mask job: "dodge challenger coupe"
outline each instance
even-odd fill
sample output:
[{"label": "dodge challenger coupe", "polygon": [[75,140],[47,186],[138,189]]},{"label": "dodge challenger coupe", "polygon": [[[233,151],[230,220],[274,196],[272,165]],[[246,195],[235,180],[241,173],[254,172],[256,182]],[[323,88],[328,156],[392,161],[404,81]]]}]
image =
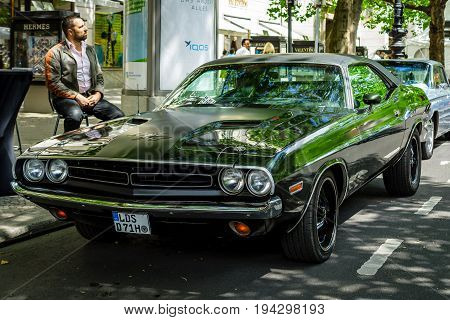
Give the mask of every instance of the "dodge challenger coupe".
[{"label": "dodge challenger coupe", "polygon": [[415,86],[424,90],[431,104],[428,120],[426,124],[427,132],[424,143],[422,141],[422,159],[431,159],[433,152],[435,139],[442,136],[450,140],[450,88],[447,76],[442,64],[436,61],[430,60],[420,60],[383,60],[377,61],[390,71],[405,84]]},{"label": "dodge challenger coupe", "polygon": [[177,224],[204,224],[214,230],[242,238],[262,235],[272,231],[280,235],[283,251],[287,258],[300,261],[319,263],[329,259],[336,242],[339,206],[346,198],[382,173],[387,191],[394,196],[412,196],[419,187],[421,171],[421,143],[430,103],[422,89],[406,86],[378,63],[359,57],[328,54],[280,54],[237,57],[216,60],[199,67],[169,95],[161,106],[151,112],[122,118],[52,137],[28,149],[16,162],[12,187],[20,195],[49,210],[57,219],[73,220],[79,233],[87,239],[94,239],[104,232],[120,232],[149,235],[161,233]]}]

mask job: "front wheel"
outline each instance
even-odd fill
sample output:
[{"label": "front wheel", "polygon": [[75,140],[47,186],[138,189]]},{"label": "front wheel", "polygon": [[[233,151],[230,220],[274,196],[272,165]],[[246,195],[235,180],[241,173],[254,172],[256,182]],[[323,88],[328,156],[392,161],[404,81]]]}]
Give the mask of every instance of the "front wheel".
[{"label": "front wheel", "polygon": [[431,120],[427,123],[426,130],[427,128],[427,133],[425,137],[425,141],[421,143],[422,155],[422,159],[427,160],[431,158],[433,154],[434,144],[435,133],[434,128],[434,124],[433,120]]},{"label": "front wheel", "polygon": [[288,259],[311,263],[320,263],[326,261],[331,255],[335,245],[336,239],[338,216],[338,196],[336,184],[332,171],[327,171],[322,176],[312,197],[311,202],[304,215],[301,221],[289,232],[282,234],[281,241],[284,254]]},{"label": "front wheel", "polygon": [[401,159],[393,166],[386,170],[383,174],[384,185],[389,194],[396,196],[411,196],[415,194],[420,184],[421,168],[421,160],[422,158],[420,144],[420,136],[416,129],[406,148],[406,150]]}]

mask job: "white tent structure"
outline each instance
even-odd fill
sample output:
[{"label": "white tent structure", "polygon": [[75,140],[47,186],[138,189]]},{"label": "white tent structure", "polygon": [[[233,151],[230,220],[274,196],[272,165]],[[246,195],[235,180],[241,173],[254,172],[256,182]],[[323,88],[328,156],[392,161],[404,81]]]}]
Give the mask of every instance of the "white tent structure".
[{"label": "white tent structure", "polygon": [[[414,37],[406,39],[406,46],[405,51],[409,59],[415,59],[422,58],[429,59],[429,27],[428,29],[423,30],[420,34]],[[450,74],[450,40],[445,38],[445,65],[447,73]]]}]

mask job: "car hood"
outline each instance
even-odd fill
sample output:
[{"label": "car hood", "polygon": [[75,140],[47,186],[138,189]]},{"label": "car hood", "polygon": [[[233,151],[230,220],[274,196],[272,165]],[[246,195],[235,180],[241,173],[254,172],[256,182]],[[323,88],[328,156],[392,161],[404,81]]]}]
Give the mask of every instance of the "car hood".
[{"label": "car hood", "polygon": [[88,128],[83,128],[43,141],[27,150],[25,156],[73,158],[87,158],[150,161],[170,161],[233,164],[240,158],[251,157],[260,159],[263,163],[268,161],[284,148],[295,141],[312,133],[350,111],[346,110],[328,109],[315,106],[303,107],[265,107],[252,105],[237,108],[214,106],[180,107],[172,109],[165,109],[132,116],[97,124]]}]

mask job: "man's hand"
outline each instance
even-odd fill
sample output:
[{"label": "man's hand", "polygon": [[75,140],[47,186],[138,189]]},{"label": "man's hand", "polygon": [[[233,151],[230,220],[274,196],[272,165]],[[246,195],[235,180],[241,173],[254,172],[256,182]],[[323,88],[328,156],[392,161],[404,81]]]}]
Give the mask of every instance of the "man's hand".
[{"label": "man's hand", "polygon": [[89,102],[89,106],[94,106],[99,102],[101,98],[101,94],[99,92],[95,92],[95,93],[87,98],[87,99]]},{"label": "man's hand", "polygon": [[75,98],[75,99],[82,109],[83,108],[89,106],[89,102],[88,98],[87,98],[80,94],[77,94]]}]

